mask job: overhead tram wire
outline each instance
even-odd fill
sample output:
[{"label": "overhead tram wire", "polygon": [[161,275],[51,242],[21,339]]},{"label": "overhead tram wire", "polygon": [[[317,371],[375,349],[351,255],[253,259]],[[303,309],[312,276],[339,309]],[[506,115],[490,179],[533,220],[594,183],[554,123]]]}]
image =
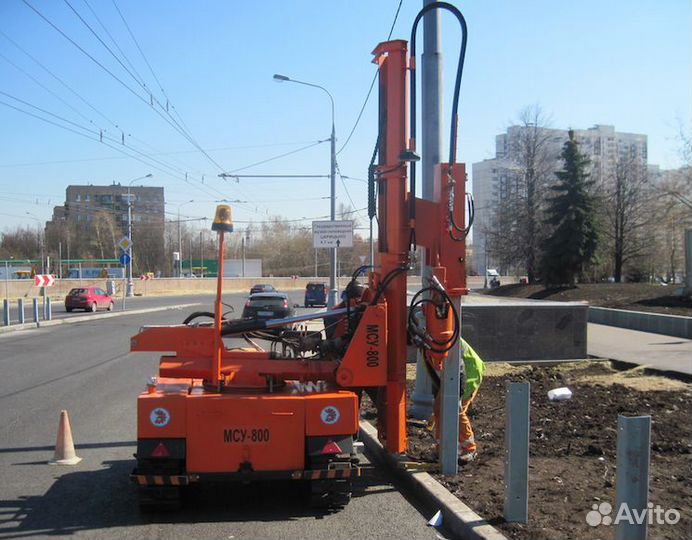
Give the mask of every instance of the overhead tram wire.
[{"label": "overhead tram wire", "polygon": [[[379,74],[379,70],[376,70],[364,101],[353,127],[350,132],[346,140],[341,147],[336,153],[337,155],[341,153],[350,141],[361,119],[370,97]],[[402,6],[403,0],[400,0],[386,41],[390,40]]]},{"label": "overhead tram wire", "polygon": [[153,69],[151,64],[144,53],[122,12],[119,8],[115,0],[111,0],[123,23],[144,61],[159,87],[163,95],[188,133],[191,134],[189,129],[177,109],[173,104],[171,100]]},{"label": "overhead tram wire", "polygon": [[[165,107],[157,100],[155,100],[161,109],[169,116],[172,121],[186,133],[189,141],[212,163],[223,173],[223,167],[216,162],[198,143],[170,98],[164,88],[136,38],[122,12],[115,1],[116,0],[112,0],[113,5],[118,13],[131,38],[152,75],[163,95],[166,99],[167,106]],[[169,105],[176,115],[180,123],[173,117],[169,110]]]},{"label": "overhead tram wire", "polygon": [[[52,27],[93,62],[107,73],[118,82],[138,99],[144,103],[148,104],[145,98],[143,97],[126,83],[90,54],[32,5],[26,0],[22,0],[25,4],[48,24]],[[180,126],[173,125],[169,120],[165,118],[161,112],[156,109],[153,110],[196,147],[214,164],[221,170],[223,169],[207,152],[196,144],[188,134],[184,133]],[[117,60],[117,56],[106,46],[106,47]],[[301,150],[297,150],[290,153],[294,153]],[[277,157],[269,159],[279,159]],[[83,18],[79,17],[84,23]],[[100,40],[104,46],[103,40]],[[90,28],[95,35],[95,32]],[[224,197],[226,194],[222,194]],[[135,77],[130,73],[131,76]],[[164,165],[169,167],[169,165]]]},{"label": "overhead tram wire", "polygon": [[[150,97],[150,106],[155,99],[151,90],[147,87],[145,82],[133,74],[123,63],[119,58],[75,9],[70,3],[69,0],[64,0],[64,1],[81,21],[89,30],[92,34],[121,66]],[[207,154],[198,144],[192,135],[179,124],[176,120],[171,117],[171,119],[180,129],[180,133],[187,138],[189,142],[199,149],[213,163],[220,169],[223,168]],[[161,104],[156,100],[159,105]]]},{"label": "overhead tram wire", "polygon": [[[44,114],[48,115],[93,135],[99,138],[99,142],[105,144],[104,140],[114,142],[112,143],[121,144],[118,140],[93,130],[91,128],[83,126],[66,118],[51,112],[43,108],[39,107],[17,97],[0,90],[0,94],[15,100]],[[170,165],[160,160],[156,159],[145,153],[131,146],[127,146],[128,149],[156,163],[173,171],[173,173],[169,171],[161,171],[167,174],[181,173],[181,171]]]},{"label": "overhead tram wire", "polygon": [[[38,162],[31,162],[7,164],[0,164],[0,168],[59,164],[76,163],[117,159],[126,159],[126,156],[107,156],[109,157],[91,158],[85,158],[69,160],[57,160]],[[254,145],[231,147],[221,147],[210,150],[229,150],[253,148],[259,148],[290,145],[297,144],[304,144],[304,141],[297,143],[282,143],[258,145]],[[166,156],[178,154],[196,153],[196,150],[187,150],[183,151],[155,152],[150,154],[156,156]],[[328,175],[315,175],[321,177],[328,177]],[[347,179],[353,179],[352,177],[344,176]],[[298,175],[302,177],[306,177],[306,175]],[[359,179],[354,179],[360,181],[366,181]],[[241,175],[244,176],[252,176],[250,175]]]},{"label": "overhead tram wire", "polygon": [[15,41],[0,30],[0,35],[1,35],[32,60],[73,94],[81,101],[85,104],[114,127],[120,129],[117,123],[115,122],[94,106],[76,91],[37,59],[29,53]]},{"label": "overhead tram wire", "polygon": [[356,206],[344,181],[343,175],[342,177],[339,167],[337,162],[336,170],[337,168],[337,174],[339,175],[342,185],[347,196],[351,204],[351,206],[354,210]]},{"label": "overhead tram wire", "polygon": [[[130,147],[123,147],[119,143],[114,145],[107,140],[103,140],[99,141],[97,138],[99,134],[76,124],[77,127],[88,133],[84,133],[72,128],[18,107],[4,101],[0,100],[0,104],[8,107],[17,111],[78,135],[113,149],[162,173],[178,180],[180,180],[201,191],[208,196],[218,196],[216,195],[227,196],[216,189],[217,193],[211,192],[204,184],[198,185],[190,181],[183,176],[170,172],[151,162],[157,163],[158,161],[149,156]],[[46,111],[44,112],[70,124],[75,124],[75,123]],[[123,148],[139,153],[142,157],[127,152]],[[167,164],[159,162],[162,166],[167,166],[170,168]],[[28,105],[39,110],[41,109],[29,104]],[[12,95],[12,99],[16,99]]]},{"label": "overhead tram wire", "polygon": [[[227,198],[226,194],[210,186],[194,184],[187,179],[171,166],[144,153],[130,146],[126,146],[127,149],[140,155],[141,158],[124,151],[117,140],[107,136],[103,137],[106,140],[96,141],[100,134],[88,127],[83,126],[68,119],[39,107],[5,92],[0,91],[0,93],[40,112],[72,126],[77,129],[71,128],[17,107],[0,100],[1,104],[38,119],[71,132],[112,148],[130,158],[135,159],[167,175],[182,181],[208,195]],[[250,208],[239,208],[253,213],[252,207],[257,201],[238,201],[235,203],[247,206]],[[80,128],[84,133],[75,130]],[[165,170],[160,167],[165,167],[170,170]],[[261,215],[261,213],[254,211],[257,215]],[[116,144],[109,144],[108,141]]]},{"label": "overhead tram wire", "polygon": [[247,165],[222,173],[228,176],[233,176],[233,173],[239,172],[260,165],[297,153],[301,152],[314,147],[325,142],[327,142],[331,139],[326,139],[322,140],[319,140],[306,146],[284,153]]},{"label": "overhead tram wire", "polygon": [[[111,71],[73,40],[64,32],[26,0],[21,0],[33,11],[90,59],[115,79],[132,94],[145,104],[150,105],[149,102]],[[188,133],[172,118],[166,118],[158,109],[152,108],[156,113],[192,144],[213,164],[223,173],[223,167],[215,160],[200,146],[196,142],[192,136]],[[99,38],[99,40],[107,49],[113,55],[117,58],[107,45]],[[97,35],[81,17],[79,18],[87,25],[94,35]],[[71,7],[67,0],[64,1]],[[150,99],[153,95],[149,92]],[[144,91],[148,91],[144,86]],[[121,65],[123,64],[118,60]],[[244,196],[248,196],[243,193]],[[131,76],[135,77],[130,73]]]},{"label": "overhead tram wire", "polygon": [[[48,24],[52,27],[91,60],[118,82],[133,95],[148,106],[151,104],[136,91],[90,54],[83,48],[73,40],[64,32],[26,0],[21,0],[26,5]],[[204,154],[218,169],[223,170],[223,168],[200,147],[193,142],[180,126],[165,116],[157,108],[152,108],[153,111]]]},{"label": "overhead tram wire", "polygon": [[[150,105],[153,104],[154,97],[150,89],[136,76],[130,70],[101,38],[95,31],[76,10],[68,0],[63,0],[67,5],[92,34],[120,65],[150,97]],[[176,120],[171,117],[171,119],[178,129],[179,133],[185,137],[192,144],[196,147],[215,165],[221,170],[224,169],[202,149],[192,135],[179,124]],[[158,110],[154,109],[162,118],[166,119]]]},{"label": "overhead tram wire", "polygon": [[87,7],[93,16],[110,39],[113,44],[117,49],[125,61],[134,73],[139,79],[143,83],[145,82],[144,78],[140,75],[136,68],[119,45],[117,41],[109,31],[108,29],[101,20],[98,15],[89,3],[88,0],[82,0]]},{"label": "overhead tram wire", "polygon": [[65,105],[76,114],[84,120],[95,125],[94,122],[71,104],[63,98],[46,86],[40,81],[21,67],[12,61],[0,52],[0,57],[43,89]]},{"label": "overhead tram wire", "polygon": [[145,91],[150,92],[147,88],[145,83],[142,82],[120,59],[95,31],[72,5],[69,0],[63,0],[64,2],[91,33],[121,66]]},{"label": "overhead tram wire", "polygon": [[[122,133],[124,128],[104,114],[63,80],[28,52],[15,41],[0,30],[0,34],[14,45],[18,49],[74,95],[81,101],[116,129]],[[97,123],[87,117],[41,83],[30,74],[26,72],[6,58],[4,59],[9,62],[44,89],[53,95],[71,109],[82,118],[97,126]],[[158,154],[165,155],[164,153],[134,135],[129,134],[127,135],[141,144],[152,149]],[[199,174],[203,174],[200,171],[179,160],[175,160],[189,171],[195,171]],[[107,132],[107,128],[99,127],[102,131]],[[193,150],[192,152],[197,152],[197,150]]]},{"label": "overhead tram wire", "polygon": [[[224,179],[233,178],[235,173],[260,165],[273,161],[307,150],[325,142],[329,141],[329,139],[323,139],[291,151],[282,153],[278,155],[232,170],[228,172],[223,172],[217,176]],[[239,188],[240,193],[247,198],[249,198],[242,189]],[[239,185],[239,178],[236,178],[236,181]]]}]

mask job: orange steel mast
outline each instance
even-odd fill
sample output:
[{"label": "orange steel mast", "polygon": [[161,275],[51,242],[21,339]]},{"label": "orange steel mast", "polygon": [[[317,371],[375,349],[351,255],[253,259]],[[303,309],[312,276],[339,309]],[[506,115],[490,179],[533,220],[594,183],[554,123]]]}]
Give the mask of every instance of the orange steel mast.
[{"label": "orange steel mast", "polygon": [[409,265],[408,253],[410,229],[407,213],[407,176],[406,163],[402,161],[402,155],[407,149],[408,126],[407,55],[407,41],[395,40],[379,44],[373,52],[375,62],[379,67],[379,88],[380,92],[379,115],[378,213],[379,217],[378,248],[375,274],[379,283],[392,272],[399,272],[387,285],[384,295],[387,305],[387,326],[390,330],[388,337],[388,366],[386,390],[386,448],[391,453],[405,453],[407,445],[406,430],[406,395],[405,391],[407,347],[406,340],[407,317],[406,272],[400,269]]},{"label": "orange steel mast", "polygon": [[215,301],[215,309],[214,314],[215,318],[214,331],[214,350],[212,364],[212,377],[211,384],[219,390],[221,390],[221,370],[224,346],[222,336],[222,323],[223,311],[222,298],[224,271],[224,250],[225,252],[224,238],[225,230],[218,230],[218,236],[219,242],[218,257],[217,291]]}]

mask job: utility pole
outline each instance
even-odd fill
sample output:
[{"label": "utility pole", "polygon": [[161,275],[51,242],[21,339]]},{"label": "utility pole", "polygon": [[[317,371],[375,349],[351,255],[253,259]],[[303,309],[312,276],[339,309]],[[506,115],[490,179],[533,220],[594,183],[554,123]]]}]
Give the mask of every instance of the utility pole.
[{"label": "utility pole", "polygon": [[178,266],[178,278],[182,278],[182,250],[181,229],[180,208],[180,204],[178,207],[178,218],[177,222],[178,234],[178,245],[179,249]]},{"label": "utility pole", "polygon": [[204,273],[203,252],[203,230],[200,230],[200,277],[202,278],[204,277]]},{"label": "utility pole", "polygon": [[133,286],[132,271],[132,224],[132,207],[131,192],[129,184],[128,186],[127,194],[128,204],[128,238],[130,242],[129,252],[128,267],[128,276],[126,290],[126,296],[130,297],[134,296]]},{"label": "utility pole", "polygon": [[[335,144],[334,102],[332,98],[332,115],[331,146],[331,170],[330,174],[331,194],[331,209],[330,218],[334,222],[336,218],[335,189],[336,155]],[[338,288],[336,276],[337,274],[337,248],[331,248],[330,269],[330,293],[328,301],[329,308],[334,308],[338,303]]]},{"label": "utility pole", "polygon": [[242,259],[241,274],[242,277],[245,277],[245,259],[246,253],[245,249],[246,245],[246,237],[242,235],[241,246],[241,255]]},{"label": "utility pole", "polygon": [[177,212],[178,216],[178,221],[177,219],[178,227],[178,246],[179,250],[178,269],[178,278],[182,278],[182,262],[183,258],[182,249],[181,226],[181,217],[180,210],[183,205],[194,202],[194,200],[189,200],[178,204]]},{"label": "utility pole", "polygon": [[[134,182],[140,180],[153,177],[153,174],[150,173],[144,176],[136,178],[130,181],[127,188],[128,212],[128,239],[130,243],[129,249],[128,276],[126,290],[126,296],[130,297],[134,296],[133,272],[132,268],[133,262],[132,229],[132,202],[131,187]],[[81,277],[81,270],[80,272],[80,279]]]},{"label": "utility pole", "polygon": [[[441,119],[443,114],[442,83],[442,61],[440,23],[441,18],[440,10],[432,10],[424,15],[424,49],[422,58],[422,199],[433,200],[434,180],[434,169],[441,161],[443,136]],[[414,418],[427,420],[431,417],[433,401],[431,380],[423,364],[424,360],[419,351],[417,357],[416,376],[409,414]],[[425,250],[421,249],[421,272],[423,281],[431,276],[430,269],[425,263]],[[434,2],[431,0],[423,0],[424,6]]]}]

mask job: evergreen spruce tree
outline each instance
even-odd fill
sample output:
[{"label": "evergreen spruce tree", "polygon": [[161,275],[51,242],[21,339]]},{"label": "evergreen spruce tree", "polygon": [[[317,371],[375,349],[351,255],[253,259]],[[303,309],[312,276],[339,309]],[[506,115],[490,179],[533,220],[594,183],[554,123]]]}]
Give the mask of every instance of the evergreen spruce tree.
[{"label": "evergreen spruce tree", "polygon": [[548,199],[547,217],[545,222],[552,227],[552,234],[544,241],[541,274],[546,287],[566,285],[571,287],[586,263],[592,261],[596,251],[598,239],[594,213],[594,201],[589,191],[594,182],[590,179],[587,170],[589,159],[580,152],[572,130],[569,130],[569,140],[564,144],[561,156],[564,161],[564,169],[556,173],[558,181],[551,189],[554,193],[553,197]]}]

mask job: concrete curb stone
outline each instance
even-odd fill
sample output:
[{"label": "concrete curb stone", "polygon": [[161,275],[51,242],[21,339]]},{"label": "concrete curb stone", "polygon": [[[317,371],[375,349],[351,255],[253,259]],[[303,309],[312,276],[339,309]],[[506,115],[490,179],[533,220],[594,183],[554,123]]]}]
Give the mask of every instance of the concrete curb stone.
[{"label": "concrete curb stone", "polygon": [[377,438],[377,431],[372,425],[365,421],[360,421],[360,437],[367,449],[392,466],[400,478],[413,489],[414,493],[422,495],[432,507],[441,510],[443,514],[443,527],[453,534],[456,538],[467,540],[508,540],[505,536],[452,494],[441,484],[426,472],[414,472],[397,469],[394,459],[386,452]]}]

